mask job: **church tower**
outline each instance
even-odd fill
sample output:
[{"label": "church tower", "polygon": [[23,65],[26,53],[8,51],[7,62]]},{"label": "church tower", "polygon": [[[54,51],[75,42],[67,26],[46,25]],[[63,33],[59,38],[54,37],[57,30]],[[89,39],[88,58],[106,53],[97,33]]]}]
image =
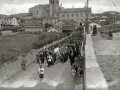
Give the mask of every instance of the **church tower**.
[{"label": "church tower", "polygon": [[50,16],[54,16],[54,14],[57,10],[59,6],[59,0],[49,0],[50,13]]}]

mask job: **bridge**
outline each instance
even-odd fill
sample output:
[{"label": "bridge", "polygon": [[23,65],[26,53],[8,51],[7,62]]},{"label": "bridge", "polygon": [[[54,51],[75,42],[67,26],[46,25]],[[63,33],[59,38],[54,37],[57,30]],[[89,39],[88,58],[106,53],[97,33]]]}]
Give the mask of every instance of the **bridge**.
[{"label": "bridge", "polygon": [[[40,82],[38,77],[37,70],[39,66],[35,63],[32,63],[28,68],[26,72],[22,71],[22,73],[18,73],[15,77],[13,77],[3,84],[3,85],[0,89],[3,90],[29,90],[34,90],[32,89],[38,90],[42,87],[44,87],[44,90],[82,90],[109,90],[109,83],[108,83],[102,68],[98,60],[98,57],[100,57],[100,55],[117,55],[119,54],[119,50],[118,49],[119,45],[118,41],[107,40],[107,38],[104,38],[99,34],[95,36],[91,36],[91,34],[86,34],[86,38],[85,39],[83,43],[82,41],[81,53],[82,51],[85,58],[84,63],[84,73],[83,82],[82,82],[77,85],[76,84],[74,89],[74,84],[73,79],[70,73],[71,70],[69,61],[64,64],[59,63],[49,69],[48,70],[45,63],[44,67],[46,70],[46,72],[45,77],[46,77],[42,83]],[[3,88],[7,86],[9,88]],[[117,50],[117,51],[115,54],[116,49]],[[25,88],[21,87],[24,86]],[[115,43],[117,44],[114,44]],[[32,72],[34,73],[31,73]]]}]

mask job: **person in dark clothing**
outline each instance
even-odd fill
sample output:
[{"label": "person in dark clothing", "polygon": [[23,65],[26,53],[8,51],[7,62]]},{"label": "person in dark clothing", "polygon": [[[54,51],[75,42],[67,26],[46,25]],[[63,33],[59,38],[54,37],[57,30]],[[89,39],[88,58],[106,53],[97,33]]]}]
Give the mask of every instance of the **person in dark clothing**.
[{"label": "person in dark clothing", "polygon": [[42,65],[44,63],[44,59],[43,52],[40,52],[40,57],[39,55]]},{"label": "person in dark clothing", "polygon": [[64,50],[61,54],[62,59],[61,57],[61,62],[64,63],[65,59],[65,57]]},{"label": "person in dark clothing", "polygon": [[75,55],[74,57],[74,52],[72,51],[70,55],[70,58],[71,66],[73,66]]},{"label": "person in dark clothing", "polygon": [[43,52],[44,60],[48,61],[47,60],[47,53],[46,48]]},{"label": "person in dark clothing", "polygon": [[56,53],[53,52],[52,55],[53,59],[53,63],[57,62],[56,61]]},{"label": "person in dark clothing", "polygon": [[23,59],[21,62],[22,69],[25,71],[26,69],[27,60]]},{"label": "person in dark clothing", "polygon": [[36,60],[39,65],[39,54],[36,54]]},{"label": "person in dark clothing", "polygon": [[77,76],[78,72],[78,66],[76,61],[73,66],[74,70],[75,68],[76,74]]},{"label": "person in dark clothing", "polygon": [[64,56],[64,63],[68,60],[68,56],[67,51],[65,51]]},{"label": "person in dark clothing", "polygon": [[80,77],[83,76],[84,72],[83,74],[84,70],[83,72],[83,66],[81,65],[79,69],[80,75]]},{"label": "person in dark clothing", "polygon": [[97,33],[97,28],[96,24],[93,28],[93,35],[94,37]]}]

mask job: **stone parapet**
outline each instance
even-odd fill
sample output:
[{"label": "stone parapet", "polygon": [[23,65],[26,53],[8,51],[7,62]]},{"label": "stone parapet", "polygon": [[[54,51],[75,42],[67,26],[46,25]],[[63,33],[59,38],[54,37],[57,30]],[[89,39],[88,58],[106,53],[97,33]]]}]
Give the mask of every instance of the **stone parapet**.
[{"label": "stone parapet", "polygon": [[88,33],[86,36],[85,54],[85,64],[84,79],[84,89],[87,90],[109,90],[108,87],[107,83],[99,66],[99,65],[96,60],[96,56],[94,51],[93,44],[91,37],[90,33],[89,35]]}]

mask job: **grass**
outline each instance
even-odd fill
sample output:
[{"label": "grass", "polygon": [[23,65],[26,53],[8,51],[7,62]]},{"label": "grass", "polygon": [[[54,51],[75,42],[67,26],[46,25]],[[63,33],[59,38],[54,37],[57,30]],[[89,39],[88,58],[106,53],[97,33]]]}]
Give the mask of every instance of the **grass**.
[{"label": "grass", "polygon": [[109,90],[120,90],[120,54],[119,56],[115,55],[97,55],[97,58],[96,56],[99,66],[100,64],[100,67],[103,73],[109,87]]},{"label": "grass", "polygon": [[[45,38],[47,39],[51,39],[53,35],[54,36],[58,36],[57,37],[60,35],[61,37],[62,35],[58,33],[51,33],[45,32],[47,33],[39,34],[20,34],[10,35],[4,36],[0,36],[0,64],[1,62],[14,61],[18,59],[16,58],[20,55],[24,55],[30,51],[32,49],[34,49],[33,42],[43,41],[45,42],[44,38],[45,40]],[[48,43],[47,41],[46,43]]]},{"label": "grass", "polygon": [[[111,41],[111,43],[108,43],[108,39],[106,38],[104,38],[99,35],[97,36],[92,37],[92,38],[94,44],[94,48],[97,50],[96,59],[105,78],[109,88],[109,90],[120,90],[120,55],[116,55],[114,54],[115,52],[107,47],[112,46],[110,47],[115,48],[116,50],[118,49],[119,51],[119,41]],[[106,53],[108,53],[107,55],[103,53],[101,54],[99,54],[99,50],[100,52],[109,51]],[[102,42],[102,43],[99,42],[103,41]],[[111,53],[112,51],[113,55]],[[98,47],[99,46],[101,47]]]},{"label": "grass", "polygon": [[[18,56],[18,52],[20,56],[21,54],[29,52],[33,47],[32,43],[38,39],[38,36],[34,34],[15,34],[17,35],[4,36],[0,36],[0,56],[1,54],[0,59],[3,57],[5,58],[13,57],[17,57]],[[2,55],[3,53],[3,56]]]}]

